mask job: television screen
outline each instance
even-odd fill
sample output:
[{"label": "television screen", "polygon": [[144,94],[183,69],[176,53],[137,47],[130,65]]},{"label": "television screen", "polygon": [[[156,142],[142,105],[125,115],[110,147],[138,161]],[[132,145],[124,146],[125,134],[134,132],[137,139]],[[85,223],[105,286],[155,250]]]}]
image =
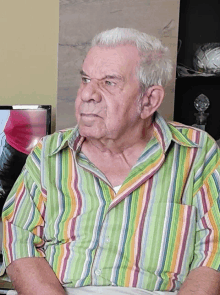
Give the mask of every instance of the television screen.
[{"label": "television screen", "polygon": [[4,202],[13,185],[20,173],[24,165],[28,155],[40,139],[40,138],[51,133],[51,105],[14,105],[12,106],[0,106],[0,213],[1,213]]}]

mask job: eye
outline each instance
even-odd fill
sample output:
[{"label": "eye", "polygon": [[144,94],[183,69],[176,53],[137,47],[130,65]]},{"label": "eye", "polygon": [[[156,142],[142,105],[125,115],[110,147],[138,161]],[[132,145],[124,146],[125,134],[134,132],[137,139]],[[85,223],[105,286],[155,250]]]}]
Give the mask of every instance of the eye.
[{"label": "eye", "polygon": [[81,80],[82,78],[82,83],[87,84],[92,80],[86,77],[82,77]]},{"label": "eye", "polygon": [[110,86],[115,86],[116,84],[117,83],[107,80],[105,80],[105,85]]}]

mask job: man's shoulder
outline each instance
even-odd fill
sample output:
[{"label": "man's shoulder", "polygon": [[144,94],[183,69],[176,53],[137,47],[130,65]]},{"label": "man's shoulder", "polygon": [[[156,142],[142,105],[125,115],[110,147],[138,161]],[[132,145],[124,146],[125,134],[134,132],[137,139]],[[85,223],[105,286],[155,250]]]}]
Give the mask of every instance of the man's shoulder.
[{"label": "man's shoulder", "polygon": [[41,139],[33,151],[34,153],[38,153],[40,152],[47,156],[48,156],[54,153],[59,150],[68,146],[70,141],[73,142],[75,141],[78,135],[79,135],[77,126],[73,128],[62,129],[64,130],[62,130],[56,131],[52,134],[46,136]]},{"label": "man's shoulder", "polygon": [[183,163],[185,160],[187,161],[191,158],[194,164],[195,178],[198,180],[197,185],[199,187],[203,184],[203,180],[210,176],[214,171],[220,174],[220,150],[214,138],[213,138],[205,131],[200,129],[193,126],[189,126],[176,122],[169,122],[168,125],[169,126],[173,136],[173,140],[177,143],[182,151],[184,156],[182,157]]},{"label": "man's shoulder", "polygon": [[187,132],[188,130],[201,132],[203,133],[203,132],[207,133],[205,131],[196,127],[197,126],[188,125],[175,121],[168,121],[167,124],[172,126],[181,132]]},{"label": "man's shoulder", "polygon": [[207,146],[211,146],[216,145],[214,146],[218,147],[215,140],[205,131],[200,129],[195,126],[192,126],[186,125],[182,123],[174,121],[168,121],[163,118],[159,113],[156,113],[155,119],[155,123],[156,129],[159,131],[156,133],[161,134],[162,141],[164,145],[168,147],[171,141],[172,141],[179,145],[180,146],[188,148],[195,148],[204,149],[204,146],[209,145]]},{"label": "man's shoulder", "polygon": [[71,138],[76,134],[78,130],[77,127],[72,127],[74,128],[68,128],[56,131],[53,133],[44,137],[43,136],[43,140],[49,143],[54,142],[52,141],[57,141],[58,139],[64,141],[62,140],[67,140]]},{"label": "man's shoulder", "polygon": [[205,131],[195,126],[191,126],[187,125],[174,121],[171,121],[167,123],[172,133],[178,137],[184,137],[189,140],[196,145],[197,145],[198,148],[202,148],[206,145],[212,146],[215,145],[217,146],[215,139],[209,134]]}]

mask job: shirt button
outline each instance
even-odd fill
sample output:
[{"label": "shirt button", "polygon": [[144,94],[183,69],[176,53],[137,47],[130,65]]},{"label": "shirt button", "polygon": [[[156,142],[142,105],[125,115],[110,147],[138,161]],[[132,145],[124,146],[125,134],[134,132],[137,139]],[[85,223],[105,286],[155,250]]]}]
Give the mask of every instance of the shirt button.
[{"label": "shirt button", "polygon": [[108,238],[106,238],[106,243],[109,243],[110,241],[110,239]]},{"label": "shirt button", "polygon": [[101,274],[101,270],[100,269],[96,269],[98,270],[95,270],[95,274],[98,276]]}]

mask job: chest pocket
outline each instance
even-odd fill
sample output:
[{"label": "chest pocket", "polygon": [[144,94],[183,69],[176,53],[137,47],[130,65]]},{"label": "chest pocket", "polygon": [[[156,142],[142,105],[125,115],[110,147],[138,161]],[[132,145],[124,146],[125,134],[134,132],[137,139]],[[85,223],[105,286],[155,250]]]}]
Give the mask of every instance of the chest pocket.
[{"label": "chest pocket", "polygon": [[[196,221],[196,208],[193,206],[178,204],[165,204],[155,204],[156,208],[156,213],[153,209],[146,217],[143,233],[143,238],[146,242],[145,246],[147,251],[142,251],[142,260],[143,264],[142,266],[145,270],[146,264],[150,264],[151,271],[162,273],[162,271],[170,273],[187,273],[193,256]],[[143,246],[141,250],[144,250]]]}]

